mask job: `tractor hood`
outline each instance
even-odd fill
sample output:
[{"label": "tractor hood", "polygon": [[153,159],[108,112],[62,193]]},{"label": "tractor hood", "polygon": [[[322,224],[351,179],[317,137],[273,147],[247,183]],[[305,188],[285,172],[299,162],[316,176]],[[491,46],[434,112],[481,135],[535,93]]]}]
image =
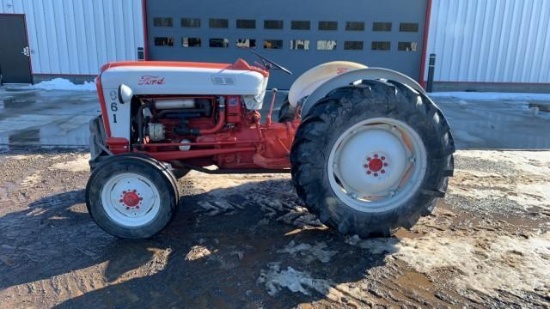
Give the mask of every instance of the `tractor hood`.
[{"label": "tractor hood", "polygon": [[109,63],[102,67],[100,77],[102,90],[116,89],[122,84],[129,86],[135,95],[242,95],[257,102],[261,105],[266,89],[268,77],[268,72],[256,67],[248,65],[244,60],[240,59],[233,64],[211,63],[142,61],[138,62],[121,62]]}]

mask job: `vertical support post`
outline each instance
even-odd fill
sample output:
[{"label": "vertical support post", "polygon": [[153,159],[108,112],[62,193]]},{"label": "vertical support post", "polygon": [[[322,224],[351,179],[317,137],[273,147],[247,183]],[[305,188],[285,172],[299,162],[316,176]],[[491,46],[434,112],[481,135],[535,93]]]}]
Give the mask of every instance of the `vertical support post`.
[{"label": "vertical support post", "polygon": [[428,75],[426,91],[429,93],[431,93],[433,88],[433,80],[435,68],[436,59],[436,55],[434,54],[430,54],[429,63]]}]

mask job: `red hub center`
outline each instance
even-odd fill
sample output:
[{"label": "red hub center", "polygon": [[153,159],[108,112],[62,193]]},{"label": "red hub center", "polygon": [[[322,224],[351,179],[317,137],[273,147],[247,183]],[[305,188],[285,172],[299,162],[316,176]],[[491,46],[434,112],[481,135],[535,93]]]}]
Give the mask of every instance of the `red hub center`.
[{"label": "red hub center", "polygon": [[376,172],[380,171],[381,170],[383,166],[383,162],[381,159],[377,158],[376,158],[369,161],[368,166],[371,171]]},{"label": "red hub center", "polygon": [[129,191],[124,193],[123,200],[124,204],[129,207],[135,207],[139,204],[140,200],[140,198],[136,192]]},{"label": "red hub center", "polygon": [[384,155],[380,155],[376,153],[372,155],[367,157],[367,161],[364,165],[364,167],[367,171],[367,175],[374,175],[372,176],[377,177],[382,174],[386,174],[386,169],[389,165],[387,159]]}]

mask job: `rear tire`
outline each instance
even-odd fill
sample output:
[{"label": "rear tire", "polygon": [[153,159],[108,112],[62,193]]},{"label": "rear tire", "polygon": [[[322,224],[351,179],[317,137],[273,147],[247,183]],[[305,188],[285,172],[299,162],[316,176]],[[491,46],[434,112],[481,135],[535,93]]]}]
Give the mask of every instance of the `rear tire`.
[{"label": "rear tire", "polygon": [[291,152],[292,178],[298,194],[313,213],[317,214],[322,222],[337,229],[341,234],[356,234],[362,237],[374,235],[391,235],[394,230],[400,227],[410,228],[416,223],[420,216],[430,214],[437,198],[445,196],[448,180],[453,173],[453,161],[454,143],[448,124],[440,110],[427,98],[406,85],[391,81],[385,82],[368,80],[359,85],[339,88],[333,91],[311,108],[298,129]]},{"label": "rear tire", "polygon": [[110,157],[97,166],[91,176],[86,187],[86,202],[89,213],[97,224],[108,233],[120,238],[138,239],[151,237],[164,229],[176,214],[179,197],[176,181],[170,171],[161,163],[151,158],[133,155],[118,155]]}]

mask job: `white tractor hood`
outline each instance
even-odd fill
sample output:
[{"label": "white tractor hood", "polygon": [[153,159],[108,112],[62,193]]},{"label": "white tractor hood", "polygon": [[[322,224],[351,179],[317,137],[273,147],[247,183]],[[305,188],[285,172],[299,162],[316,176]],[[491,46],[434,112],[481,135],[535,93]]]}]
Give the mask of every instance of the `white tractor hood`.
[{"label": "white tractor hood", "polygon": [[135,95],[237,95],[259,97],[263,97],[267,85],[268,73],[260,68],[250,66],[243,60],[239,59],[235,64],[200,63],[186,62],[122,62],[106,64],[103,68],[100,78],[103,89],[116,89],[119,85],[124,84],[130,87]]}]

